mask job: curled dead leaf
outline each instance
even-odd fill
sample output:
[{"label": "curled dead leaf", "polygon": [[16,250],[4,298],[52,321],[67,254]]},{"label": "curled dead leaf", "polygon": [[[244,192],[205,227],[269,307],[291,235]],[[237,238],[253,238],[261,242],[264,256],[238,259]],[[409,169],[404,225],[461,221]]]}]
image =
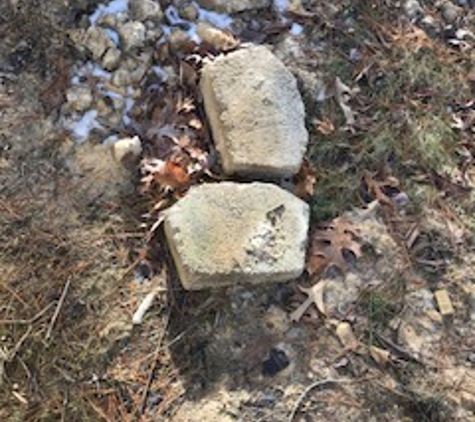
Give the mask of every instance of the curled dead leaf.
[{"label": "curled dead leaf", "polygon": [[316,170],[308,160],[304,160],[301,168],[298,174],[294,176],[294,194],[302,199],[308,200],[314,196],[315,190],[315,186],[317,178]]},{"label": "curled dead leaf", "polygon": [[377,200],[381,205],[385,205],[393,207],[397,201],[395,202],[397,195],[402,193],[399,180],[394,177],[387,175],[381,175],[373,174],[368,171],[364,171],[361,183],[361,193],[363,198],[367,203],[373,200]]},{"label": "curled dead leaf", "polygon": [[355,117],[355,113],[350,105],[350,101],[354,95],[355,95],[359,92],[359,88],[351,88],[343,83],[338,76],[335,80],[336,99],[343,113],[348,127],[352,127],[355,123],[356,119]]},{"label": "curled dead leaf", "polygon": [[321,280],[311,287],[307,288],[299,287],[302,292],[308,296],[306,300],[291,314],[291,320],[298,322],[302,317],[309,307],[314,303],[321,314],[326,315],[326,310],[324,302],[324,290],[327,284],[327,280]]},{"label": "curled dead leaf", "polygon": [[175,189],[187,186],[190,182],[190,177],[186,169],[179,163],[169,160],[170,161],[165,161],[157,159],[148,159],[142,163],[142,172],[148,174],[142,178],[142,181],[148,188],[154,181],[163,187]]}]

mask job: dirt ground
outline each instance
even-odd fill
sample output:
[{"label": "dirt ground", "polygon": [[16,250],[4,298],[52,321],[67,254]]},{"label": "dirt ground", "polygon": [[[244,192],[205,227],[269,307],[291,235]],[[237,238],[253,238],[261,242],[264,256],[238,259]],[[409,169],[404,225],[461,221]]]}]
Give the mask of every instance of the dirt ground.
[{"label": "dirt ground", "polygon": [[[475,307],[473,231],[473,121],[475,13],[470,2],[460,8],[454,21],[436,2],[420,2],[428,19],[416,19],[397,2],[377,1],[305,1],[287,16],[304,30],[292,35],[271,10],[243,12],[236,17],[235,36],[241,40],[269,44],[296,76],[305,102],[311,139],[307,159],[316,176],[314,192],[305,191],[312,208],[312,234],[320,223],[343,216],[352,226],[364,253],[344,271],[315,271],[310,247],[308,274],[290,283],[253,287],[243,286],[210,292],[186,292],[181,289],[161,232],[150,233],[152,197],[141,194],[138,167],[118,164],[96,137],[78,144],[61,125],[61,113],[73,70],[81,57],[69,35],[96,8],[97,0],[5,0],[0,3],[0,420],[5,421],[127,421],[222,422],[371,421],[430,422],[475,421]],[[313,306],[300,318],[290,318],[306,298],[300,287],[313,285],[325,283],[324,306]],[[132,317],[142,300],[154,289],[160,292],[140,325],[132,325]],[[444,316],[433,293],[447,291],[455,311]],[[122,128],[121,136],[142,134],[135,124]],[[308,182],[314,175],[307,169],[301,176]],[[166,94],[176,89],[170,81]]]}]

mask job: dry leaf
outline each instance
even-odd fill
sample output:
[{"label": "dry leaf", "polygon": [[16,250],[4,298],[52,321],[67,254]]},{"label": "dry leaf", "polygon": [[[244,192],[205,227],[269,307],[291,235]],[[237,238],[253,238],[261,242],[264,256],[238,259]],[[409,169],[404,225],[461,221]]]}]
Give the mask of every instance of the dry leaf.
[{"label": "dry leaf", "polygon": [[[364,171],[362,179],[362,190],[365,196],[371,200],[375,199],[383,205],[394,206],[394,200],[390,198],[396,195],[396,194],[401,192],[399,189],[400,182],[395,178],[390,176],[386,176],[383,180],[376,180],[376,176],[372,174],[368,171]],[[392,194],[391,196],[387,195],[391,192]]]},{"label": "dry leaf", "polygon": [[329,135],[335,131],[335,128],[332,122],[326,117],[325,117],[321,120],[315,120],[316,129],[321,133],[326,136]]},{"label": "dry leaf", "polygon": [[294,194],[299,197],[305,200],[308,200],[313,197],[315,190],[315,186],[317,178],[315,169],[308,160],[304,160],[301,168],[298,174],[294,176]]},{"label": "dry leaf", "polygon": [[291,320],[298,322],[302,317],[307,310],[313,303],[322,314],[326,316],[326,310],[324,302],[324,290],[328,281],[323,280],[318,282],[313,286],[309,288],[304,288],[299,286],[301,291],[308,295],[307,299],[291,314]]},{"label": "dry leaf", "polygon": [[345,117],[346,125],[352,127],[355,123],[355,115],[349,103],[349,102],[354,95],[360,91],[356,88],[352,89],[343,83],[338,76],[335,81],[336,97],[338,103]]},{"label": "dry leaf", "polygon": [[330,223],[324,226],[313,235],[312,244],[309,259],[307,265],[307,270],[311,275],[321,271],[326,268],[333,266],[344,272],[348,269],[348,263],[343,252],[350,252],[357,258],[362,257],[361,247],[356,241],[356,229],[352,224],[340,218],[336,218]]},{"label": "dry leaf", "polygon": [[172,161],[165,161],[157,159],[147,159],[142,165],[142,171],[149,174],[143,178],[142,181],[147,187],[154,181],[163,186],[174,189],[186,186],[190,183],[190,177],[187,171],[179,163]]},{"label": "dry leaf", "polygon": [[379,365],[385,366],[390,360],[390,352],[384,349],[379,348],[375,346],[370,346],[369,351],[370,355],[376,363],[381,364]]},{"label": "dry leaf", "polygon": [[179,113],[183,113],[185,114],[190,113],[195,110],[196,107],[195,107],[193,98],[189,97],[185,98],[181,98],[177,100],[175,107],[176,107],[176,111],[179,115]]}]

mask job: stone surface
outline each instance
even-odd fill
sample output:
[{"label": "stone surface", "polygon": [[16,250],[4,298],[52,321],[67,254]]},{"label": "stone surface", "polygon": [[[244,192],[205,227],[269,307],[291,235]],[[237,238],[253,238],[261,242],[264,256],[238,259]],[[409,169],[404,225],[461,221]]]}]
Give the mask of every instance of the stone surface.
[{"label": "stone surface", "polygon": [[305,111],[295,78],[279,59],[263,46],[253,46],[217,58],[214,62],[206,64],[202,71],[201,86],[207,115],[210,122],[216,146],[220,154],[224,171],[228,174],[234,173],[253,176],[274,177],[288,176],[298,172],[307,146],[308,134],[305,125]]},{"label": "stone surface", "polygon": [[165,231],[180,278],[184,287],[189,290],[226,286],[241,283],[256,283],[285,281],[299,276],[304,268],[309,215],[308,205],[296,197],[275,185],[264,183],[241,184],[228,182],[213,184],[206,184],[191,189],[186,196],[166,212],[165,223]]},{"label": "stone surface", "polygon": [[161,19],[163,15],[160,5],[158,2],[151,0],[129,0],[129,8],[133,19],[138,21],[142,21],[150,20],[157,21]]},{"label": "stone surface", "polygon": [[209,9],[219,12],[226,13],[232,13],[241,12],[247,10],[251,10],[264,8],[270,6],[271,2],[270,0],[199,0],[196,2],[203,7]]}]

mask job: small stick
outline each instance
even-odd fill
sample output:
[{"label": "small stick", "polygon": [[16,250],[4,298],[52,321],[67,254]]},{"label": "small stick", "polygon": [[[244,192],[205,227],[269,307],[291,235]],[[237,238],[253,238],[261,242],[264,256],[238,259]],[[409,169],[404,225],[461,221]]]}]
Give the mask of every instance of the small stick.
[{"label": "small stick", "polygon": [[142,322],[144,317],[147,312],[151,307],[157,295],[161,292],[166,292],[168,289],[161,287],[157,287],[151,291],[142,301],[133,316],[132,321],[134,325],[140,325]]},{"label": "small stick", "polygon": [[288,422],[293,422],[302,403],[305,398],[312,390],[317,389],[324,388],[333,387],[339,382],[349,382],[347,380],[324,379],[313,383],[308,386],[301,394],[298,398],[290,414]]},{"label": "small stick", "polygon": [[23,319],[13,320],[15,319],[7,320],[0,320],[0,324],[10,324],[27,325],[31,324],[37,321],[42,316],[53,306],[53,302],[51,302],[44,308],[39,312],[31,318],[27,319]]},{"label": "small stick", "polygon": [[342,380],[336,379],[328,378],[323,380],[317,381],[309,385],[301,394],[298,398],[291,412],[289,417],[288,422],[293,422],[301,405],[303,401],[306,397],[312,390],[319,389],[323,389],[335,387],[336,385],[343,384],[349,384],[361,381],[369,378],[359,379],[361,380],[341,379]]},{"label": "small stick", "polygon": [[61,310],[63,304],[71,283],[71,278],[68,278],[66,282],[61,295],[54,313],[47,331],[45,336],[45,340],[48,340],[50,337],[54,328],[54,326]]},{"label": "small stick", "polygon": [[158,363],[163,341],[166,335],[166,333],[170,320],[170,313],[168,313],[167,319],[161,336],[157,344],[154,354],[154,361],[150,370],[146,386],[142,397],[142,401],[139,412],[140,417],[141,415],[142,417],[146,409],[147,401],[149,393],[153,380]]}]

